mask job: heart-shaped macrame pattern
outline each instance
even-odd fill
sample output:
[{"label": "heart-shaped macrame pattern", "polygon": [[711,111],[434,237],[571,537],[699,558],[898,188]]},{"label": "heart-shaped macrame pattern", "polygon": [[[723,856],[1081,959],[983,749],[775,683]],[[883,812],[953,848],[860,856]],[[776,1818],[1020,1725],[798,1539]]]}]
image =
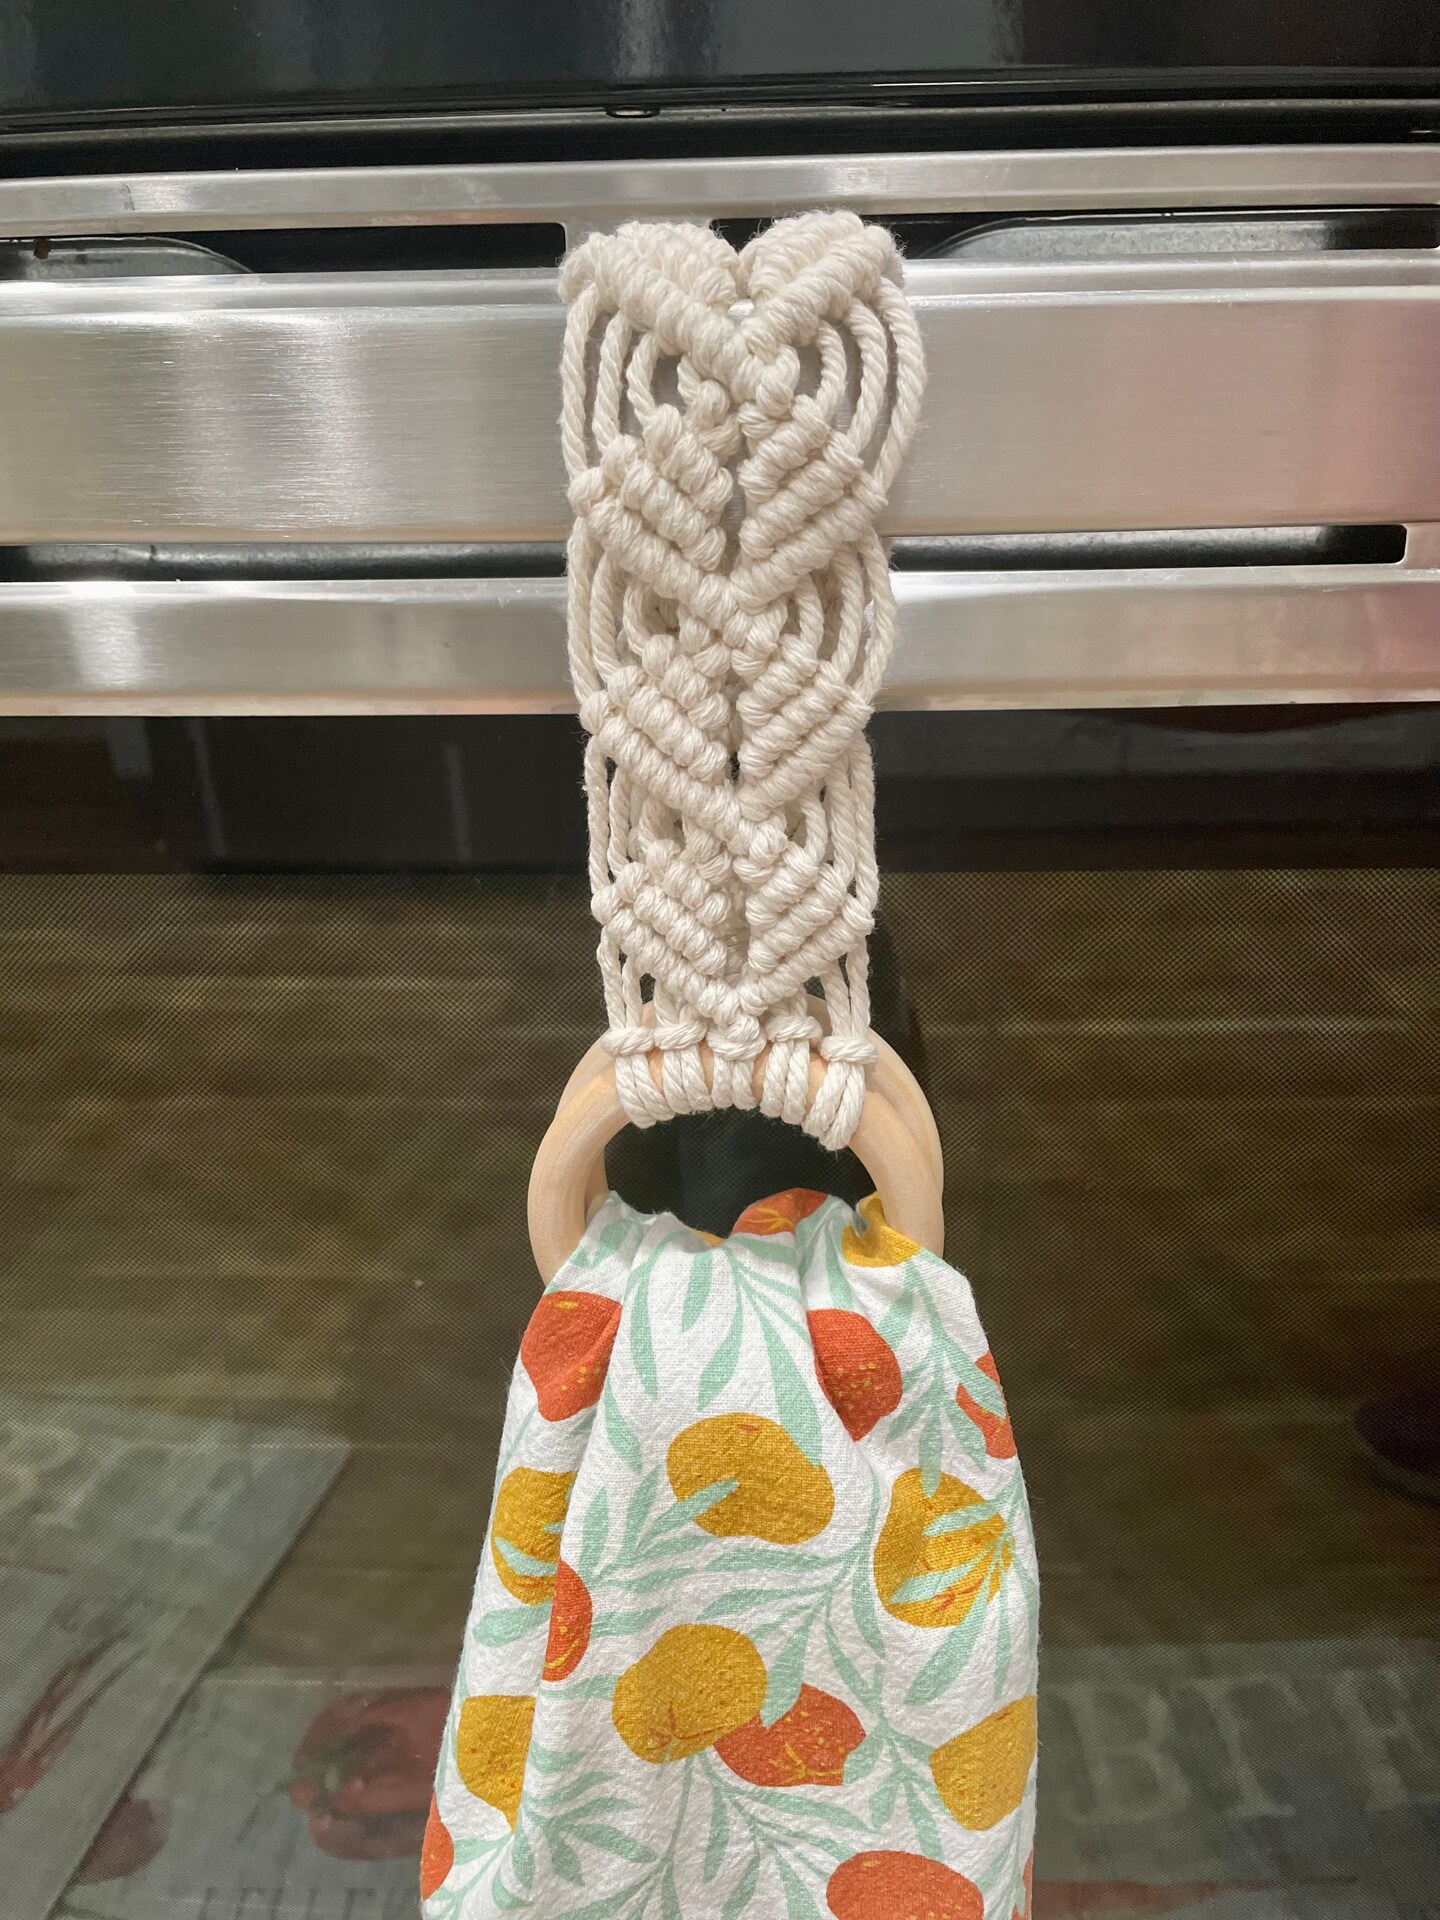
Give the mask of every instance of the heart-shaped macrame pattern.
[{"label": "heart-shaped macrame pattern", "polygon": [[[586,731],[592,890],[612,1052],[623,1106],[637,1124],[717,1106],[760,1106],[838,1148],[857,1126],[871,1050],[865,949],[877,901],[871,758],[863,732],[891,651],[895,614],[886,554],[874,527],[913,431],[923,388],[922,351],[891,235],[846,213],[814,213],[777,221],[740,251],[702,225],[635,224],[588,240],[565,260],[559,285],[570,308],[564,349],[562,437],[575,522],[568,553],[570,665]],[[828,1065],[812,1098],[809,1069],[813,1047]],[[828,1007],[823,1027],[806,997],[817,986]],[[767,1053],[758,1097],[753,1062]],[[657,1087],[648,1055],[663,1063]]]}]

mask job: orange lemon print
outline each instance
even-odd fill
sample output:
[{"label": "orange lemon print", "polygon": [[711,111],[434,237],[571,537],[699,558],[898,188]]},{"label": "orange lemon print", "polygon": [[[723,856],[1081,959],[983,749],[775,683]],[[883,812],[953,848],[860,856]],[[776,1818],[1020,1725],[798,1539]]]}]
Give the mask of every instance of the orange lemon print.
[{"label": "orange lemon print", "polygon": [[516,1825],[536,1703],[533,1697],[494,1695],[468,1697],[462,1707],[456,1737],[456,1760],[461,1779],[471,1794],[502,1812],[513,1830]]},{"label": "orange lemon print", "polygon": [[973,1831],[986,1831],[1020,1807],[1037,1751],[1037,1700],[1033,1694],[1009,1704],[933,1751],[929,1766],[940,1798],[959,1825]]},{"label": "orange lemon print", "polygon": [[741,1632],[714,1625],[681,1625],[667,1631],[616,1682],[612,1704],[612,1723],[628,1747],[641,1759],[657,1765],[682,1760],[709,1747],[759,1715],[768,1681],[763,1661],[752,1641]]},{"label": "orange lemon print", "polygon": [[793,1232],[800,1221],[814,1213],[824,1202],[825,1196],[819,1192],[795,1188],[771,1196],[746,1208],[735,1222],[732,1233],[737,1235],[770,1236]]},{"label": "orange lemon print", "polygon": [[968,1879],[937,1861],[907,1852],[879,1850],[855,1855],[835,1869],[827,1885],[827,1903],[836,1920],[983,1920],[984,1901],[977,1887]]},{"label": "orange lemon print", "polygon": [[737,1413],[717,1416],[694,1423],[677,1435],[667,1453],[667,1473],[677,1501],[720,1483],[733,1482],[733,1490],[695,1517],[695,1524],[717,1537],[750,1536],[778,1544],[794,1544],[812,1538],[828,1525],[834,1510],[834,1489],[822,1466],[811,1463],[781,1425],[763,1416]]},{"label": "orange lemon print", "polygon": [[[972,1601],[988,1583],[987,1599],[994,1597],[1013,1558],[1013,1546],[1003,1517],[989,1510],[980,1493],[948,1475],[941,1474],[934,1494],[926,1497],[919,1468],[905,1471],[894,1484],[889,1510],[874,1551],[873,1563],[877,1592],[886,1610],[898,1619],[919,1627],[938,1628],[952,1625],[965,1616]],[[966,1523],[965,1510],[973,1505],[983,1510],[971,1525]]]},{"label": "orange lemon print", "polygon": [[[960,1383],[956,1390],[956,1403],[976,1425],[984,1438],[987,1454],[993,1458],[1010,1458],[1016,1455],[1017,1449],[1010,1421],[1006,1413],[995,1414],[980,1405]],[[978,1369],[1000,1389],[999,1372],[991,1352],[987,1351],[976,1363]]]},{"label": "orange lemon print", "polygon": [[900,1404],[903,1388],[900,1368],[893,1350],[864,1315],[849,1310],[817,1309],[807,1315],[819,1383],[853,1440],[860,1440]]},{"label": "orange lemon print", "polygon": [[859,1202],[859,1211],[866,1224],[863,1233],[847,1226],[842,1236],[842,1255],[848,1264],[866,1267],[890,1267],[900,1265],[920,1252],[919,1245],[888,1225],[878,1194],[873,1194]]},{"label": "orange lemon print", "polygon": [[491,1529],[491,1555],[503,1585],[516,1598],[531,1606],[545,1603],[554,1596],[560,1549],[560,1535],[575,1476],[519,1467],[507,1474],[498,1493]]},{"label": "orange lemon print", "polygon": [[420,1868],[420,1890],[422,1899],[427,1899],[442,1886],[454,1863],[454,1848],[452,1839],[439,1813],[438,1805],[433,1794],[422,1844]]},{"label": "orange lemon print", "polygon": [[590,1593],[578,1574],[562,1559],[557,1566],[556,1582],[543,1668],[544,1679],[554,1682],[563,1680],[576,1670],[588,1647],[591,1633],[593,1611]]},{"label": "orange lemon print", "polygon": [[841,1786],[846,1760],[865,1738],[865,1728],[846,1702],[824,1691],[804,1685],[793,1707],[766,1729],[759,1715],[716,1743],[717,1756],[740,1778],[761,1787]]},{"label": "orange lemon print", "polygon": [[535,1388],[541,1417],[558,1423],[597,1403],[603,1387],[621,1315],[618,1302],[586,1291],[546,1292],[536,1307],[521,1342],[520,1360]]}]

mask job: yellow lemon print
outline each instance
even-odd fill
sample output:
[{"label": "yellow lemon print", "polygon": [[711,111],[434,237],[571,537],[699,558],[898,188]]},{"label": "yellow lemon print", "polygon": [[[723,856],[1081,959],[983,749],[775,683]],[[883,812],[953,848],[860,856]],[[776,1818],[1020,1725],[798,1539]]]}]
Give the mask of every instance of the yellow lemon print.
[{"label": "yellow lemon print", "polygon": [[[980,1590],[988,1584],[987,1600],[994,1597],[1013,1558],[1013,1543],[1003,1517],[989,1510],[980,1492],[943,1473],[932,1497],[925,1497],[920,1469],[905,1471],[894,1484],[889,1510],[875,1548],[873,1562],[877,1592],[886,1610],[896,1618],[918,1627],[948,1627],[964,1617]],[[964,1509],[975,1505],[983,1509],[972,1526],[964,1523]],[[930,1527],[957,1515],[954,1524]]]},{"label": "yellow lemon print", "polygon": [[938,1792],[947,1809],[961,1826],[974,1831],[989,1830],[1021,1805],[1037,1749],[1037,1700],[1032,1694],[1003,1708],[932,1752],[929,1765]]},{"label": "yellow lemon print", "polygon": [[864,1267],[891,1267],[900,1265],[922,1251],[918,1244],[891,1228],[886,1221],[878,1193],[859,1201],[859,1211],[867,1224],[863,1234],[848,1225],[842,1234],[842,1254],[846,1263]]},{"label": "yellow lemon print", "polygon": [[746,1634],[716,1625],[683,1625],[668,1630],[616,1683],[612,1705],[612,1721],[625,1744],[641,1759],[657,1765],[681,1760],[706,1749],[760,1714],[768,1679],[761,1656]]},{"label": "yellow lemon print", "polygon": [[717,1416],[694,1423],[676,1436],[667,1453],[667,1473],[677,1501],[722,1482],[734,1482],[733,1490],[697,1516],[695,1524],[716,1537],[751,1536],[778,1544],[794,1544],[812,1538],[828,1525],[834,1510],[834,1488],[824,1468],[810,1462],[780,1424],[761,1416],[737,1413]]},{"label": "yellow lemon print", "polygon": [[504,1587],[525,1604],[539,1605],[553,1599],[560,1551],[560,1534],[575,1476],[519,1467],[507,1474],[499,1490],[491,1530],[491,1555]]},{"label": "yellow lemon print", "polygon": [[501,1811],[513,1830],[516,1824],[536,1702],[534,1697],[493,1695],[469,1697],[462,1706],[456,1740],[456,1761],[462,1781],[471,1794]]}]

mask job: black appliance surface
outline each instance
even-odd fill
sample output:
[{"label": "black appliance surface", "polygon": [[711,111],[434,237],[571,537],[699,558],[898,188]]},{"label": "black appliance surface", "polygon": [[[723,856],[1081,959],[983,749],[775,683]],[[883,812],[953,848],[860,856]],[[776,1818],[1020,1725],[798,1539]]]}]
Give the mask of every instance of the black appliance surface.
[{"label": "black appliance surface", "polygon": [[854,98],[892,87],[982,96],[1021,89],[1036,97],[1177,91],[1202,83],[1217,91],[1263,88],[1322,91],[1341,86],[1429,91],[1440,70],[1440,13],[1431,0],[1186,0],[797,0],[430,0],[418,9],[410,0],[115,0],[99,9],[68,0],[5,0],[0,7],[0,124],[120,114],[499,104],[636,99]]}]

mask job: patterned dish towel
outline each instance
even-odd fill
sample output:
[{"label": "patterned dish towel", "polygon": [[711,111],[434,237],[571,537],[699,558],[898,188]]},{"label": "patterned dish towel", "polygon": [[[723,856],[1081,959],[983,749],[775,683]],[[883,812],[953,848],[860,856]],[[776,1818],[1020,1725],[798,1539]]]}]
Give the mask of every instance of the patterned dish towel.
[{"label": "patterned dish towel", "polygon": [[875,1198],[853,1211],[837,1200],[794,1190],[748,1209],[723,1243],[609,1197],[576,1253],[544,1293],[525,1335],[509,1402],[493,1508],[442,1753],[421,1872],[426,1920],[483,1920],[519,1912],[550,1920],[1028,1920],[1036,1748],[1037,1575],[1028,1508],[1003,1395],[966,1280],[887,1226]]}]

